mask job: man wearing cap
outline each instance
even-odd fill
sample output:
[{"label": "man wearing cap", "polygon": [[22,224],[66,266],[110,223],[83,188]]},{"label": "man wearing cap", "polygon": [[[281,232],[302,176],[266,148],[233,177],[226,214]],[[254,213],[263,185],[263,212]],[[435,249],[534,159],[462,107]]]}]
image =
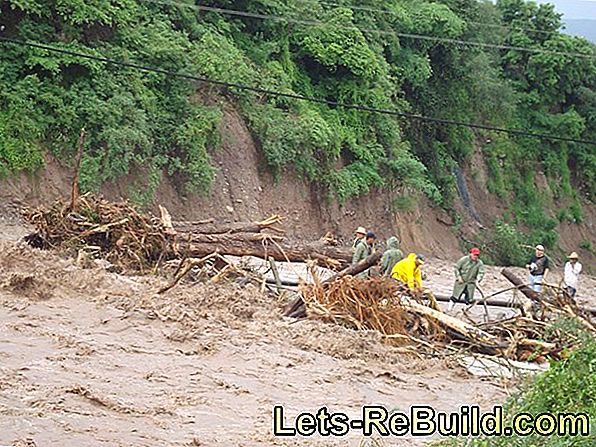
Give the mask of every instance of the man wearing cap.
[{"label": "man wearing cap", "polygon": [[547,256],[545,256],[545,251],[544,246],[538,244],[535,248],[535,254],[531,257],[530,262],[526,266],[529,270],[529,280],[530,286],[536,293],[541,293],[542,289],[542,284],[546,277],[549,271],[549,260]]},{"label": "man wearing cap", "polygon": [[582,264],[578,262],[578,255],[575,251],[568,256],[569,261],[565,264],[564,275],[564,280],[566,287],[566,291],[572,298],[576,295],[578,287],[579,279],[579,275],[582,270]]},{"label": "man wearing cap", "polygon": [[[368,232],[366,235],[366,239],[361,240],[357,245],[355,252],[352,259],[352,266],[357,264],[371,255],[374,251],[374,244],[376,240],[376,235],[372,232]],[[370,274],[370,268],[356,275],[361,278],[367,278]]]},{"label": "man wearing cap", "polygon": [[359,242],[364,240],[367,233],[366,229],[364,227],[360,226],[361,227],[358,227],[355,233],[355,238],[352,244],[352,249],[356,249],[357,246]]},{"label": "man wearing cap", "polygon": [[470,250],[470,254],[462,257],[457,262],[454,267],[455,275],[456,278],[448,310],[452,310],[456,302],[460,302],[462,298],[465,303],[469,304],[473,302],[477,283],[481,282],[485,274],[484,263],[479,259],[480,249],[475,247]]},{"label": "man wearing cap", "polygon": [[410,290],[421,289],[423,288],[421,266],[424,264],[425,260],[424,256],[413,253],[410,253],[406,258],[396,263],[391,272],[391,277],[400,281],[407,285]]}]

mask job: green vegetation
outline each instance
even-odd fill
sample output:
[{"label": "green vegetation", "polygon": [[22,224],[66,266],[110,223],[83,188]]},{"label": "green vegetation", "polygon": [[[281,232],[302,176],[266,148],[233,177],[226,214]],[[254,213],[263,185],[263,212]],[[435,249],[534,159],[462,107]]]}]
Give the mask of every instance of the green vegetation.
[{"label": "green vegetation", "polygon": [[516,414],[527,413],[535,417],[545,413],[556,414],[580,413],[588,415],[590,426],[590,436],[545,436],[534,434],[529,436],[489,437],[445,440],[436,445],[444,447],[561,447],[567,446],[588,447],[594,446],[594,433],[596,429],[596,340],[582,329],[577,320],[567,318],[560,321],[554,329],[566,334],[576,347],[565,360],[552,363],[549,370],[527,383],[514,395],[509,399],[505,406],[505,426],[510,426],[512,418]]},{"label": "green vegetation", "polygon": [[[192,1],[95,0],[91,1],[0,0],[4,36],[46,43],[64,49],[293,94],[448,119],[522,129],[561,136],[596,140],[596,60],[564,53],[596,54],[593,44],[560,33],[561,20],[552,7],[519,0],[500,0],[495,3],[471,0],[411,1],[355,1],[212,0],[203,4],[286,18],[290,20],[247,18],[195,9]],[[81,175],[82,189],[97,189],[102,183],[136,172],[141,173],[132,193],[140,203],[149,201],[163,173],[178,176],[187,193],[207,192],[216,173],[209,154],[217,148],[224,104],[232,103],[243,115],[260,144],[267,165],[279,180],[290,166],[308,180],[320,184],[342,201],[380,186],[398,191],[408,198],[422,194],[447,207],[456,193],[453,170],[480,149],[490,172],[490,190],[513,205],[508,223],[528,225],[532,237],[549,246],[556,244],[556,221],[543,214],[547,199],[535,186],[535,173],[543,170],[556,197],[574,204],[557,219],[581,221],[580,195],[592,201],[596,190],[596,152],[593,146],[517,137],[466,128],[402,120],[391,116],[233,89],[223,89],[157,73],[151,73],[30,47],[1,43],[0,58],[0,175],[42,167],[46,149],[64,161],[72,158],[80,127],[86,127],[88,137]],[[534,52],[453,44],[443,39],[457,39],[538,50]],[[422,34],[430,39],[418,39],[395,33]],[[410,208],[409,201],[396,201],[397,208]]]}]

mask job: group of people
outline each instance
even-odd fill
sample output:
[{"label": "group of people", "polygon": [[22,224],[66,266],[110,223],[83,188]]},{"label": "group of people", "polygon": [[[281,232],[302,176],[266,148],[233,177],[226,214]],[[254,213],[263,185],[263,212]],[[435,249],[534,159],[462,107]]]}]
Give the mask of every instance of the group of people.
[{"label": "group of people", "polygon": [[[380,266],[380,273],[384,276],[390,276],[403,282],[411,289],[418,289],[422,288],[422,272],[421,267],[425,261],[425,257],[419,254],[411,253],[405,258],[403,253],[400,248],[398,237],[392,236],[386,241],[386,248],[381,259]],[[359,227],[356,231],[355,238],[352,244],[354,251],[352,262],[353,265],[357,264],[372,254],[375,250],[375,246],[377,238],[373,231],[366,231],[364,227]],[[358,277],[363,278],[369,277],[371,273],[370,268],[358,273]]]},{"label": "group of people", "polygon": [[[526,267],[529,271],[528,279],[531,289],[540,294],[542,290],[542,284],[544,283],[549,272],[550,262],[549,258],[545,255],[545,249],[543,245],[536,245],[535,252],[530,259]],[[568,260],[565,265],[564,270],[564,286],[566,291],[571,297],[575,297],[578,289],[579,281],[579,276],[582,270],[582,265],[579,261],[579,257],[576,252],[572,252],[567,258]]]},{"label": "group of people", "polygon": [[[409,253],[405,258],[400,248],[399,239],[393,235],[387,241],[380,265],[380,274],[394,278],[404,283],[412,290],[423,288],[422,282],[423,278],[422,266],[425,262],[424,256],[414,253]],[[449,310],[453,309],[454,305],[459,302],[469,304],[473,302],[477,286],[485,276],[485,269],[484,264],[480,258],[480,249],[474,246],[468,254],[460,258],[454,265],[455,281],[449,306]],[[541,245],[536,245],[535,252],[526,267],[529,271],[528,279],[531,289],[541,294],[543,284],[549,271],[550,260],[545,254],[545,248]],[[365,259],[374,252],[377,238],[374,232],[368,231],[362,227],[358,227],[352,246],[354,252],[352,260],[353,265],[357,264]],[[582,267],[577,253],[573,252],[569,255],[564,271],[564,286],[567,293],[572,297],[576,296]],[[370,268],[358,274],[361,279],[371,276]]]}]

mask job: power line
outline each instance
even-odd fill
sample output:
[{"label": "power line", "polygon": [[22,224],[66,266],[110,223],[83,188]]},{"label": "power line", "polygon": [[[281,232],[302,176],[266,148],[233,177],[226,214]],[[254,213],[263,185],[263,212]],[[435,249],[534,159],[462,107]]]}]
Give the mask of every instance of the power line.
[{"label": "power line", "polygon": [[[397,15],[396,12],[388,9],[372,8],[374,7],[351,5],[345,5],[340,3],[318,0],[318,4],[337,7],[342,7],[356,11],[362,11],[392,15]],[[546,34],[558,34],[558,31],[547,31],[515,26],[506,26],[508,25],[481,22],[466,20],[466,23],[485,27],[507,29],[523,31],[527,31],[535,33]],[[306,0],[293,0],[298,3],[306,3]]]},{"label": "power line", "polygon": [[[432,36],[392,31],[378,30],[355,27],[337,27],[346,30],[358,30],[364,33],[384,35],[390,35],[417,40],[431,41],[450,44],[473,46],[487,49],[512,50],[529,53],[540,54],[549,54],[570,57],[576,57],[588,59],[596,59],[596,54],[592,54],[569,52],[564,52],[539,48],[532,48],[488,43],[450,38]],[[325,25],[323,21],[297,19],[268,14],[256,13],[228,9],[203,5],[192,5],[169,0],[146,0],[146,2],[185,7],[197,10],[212,12],[235,16],[264,20],[270,20],[279,22],[292,23],[307,26],[314,26]]]},{"label": "power line", "polygon": [[431,117],[388,109],[382,109],[354,104],[334,101],[290,93],[285,93],[237,83],[221,81],[193,75],[133,63],[114,60],[99,56],[92,55],[55,47],[39,43],[10,38],[0,36],[0,41],[12,44],[26,46],[82,58],[140,70],[147,72],[153,72],[209,84],[273,96],[324,104],[331,106],[368,112],[390,115],[411,120],[429,122],[439,124],[485,130],[514,135],[556,141],[596,145],[596,141],[587,140],[523,131],[523,130],[503,128],[475,123],[470,123]]}]

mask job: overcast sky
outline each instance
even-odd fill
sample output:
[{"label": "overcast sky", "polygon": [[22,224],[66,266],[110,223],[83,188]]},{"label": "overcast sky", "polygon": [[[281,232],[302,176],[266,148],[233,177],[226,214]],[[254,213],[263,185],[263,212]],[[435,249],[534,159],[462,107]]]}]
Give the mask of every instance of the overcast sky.
[{"label": "overcast sky", "polygon": [[596,20],[596,0],[535,0],[539,3],[551,3],[555,5],[557,11],[564,14],[563,19],[592,19]]}]

